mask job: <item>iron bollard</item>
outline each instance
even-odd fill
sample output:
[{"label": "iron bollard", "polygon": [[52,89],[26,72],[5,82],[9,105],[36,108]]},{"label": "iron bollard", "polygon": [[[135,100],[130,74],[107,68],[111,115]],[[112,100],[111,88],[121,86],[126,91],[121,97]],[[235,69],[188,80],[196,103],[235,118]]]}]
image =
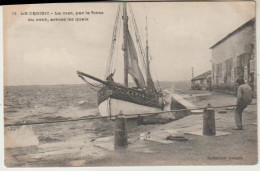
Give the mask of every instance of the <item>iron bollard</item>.
[{"label": "iron bollard", "polygon": [[208,104],[207,108],[204,109],[203,120],[203,135],[211,136],[215,136],[216,135],[215,124],[215,117],[214,110],[215,109],[211,108],[210,104]]},{"label": "iron bollard", "polygon": [[115,150],[120,149],[127,147],[127,130],[126,128],[127,122],[126,118],[122,115],[118,115],[120,116],[116,117],[115,121],[114,138],[114,148]]}]

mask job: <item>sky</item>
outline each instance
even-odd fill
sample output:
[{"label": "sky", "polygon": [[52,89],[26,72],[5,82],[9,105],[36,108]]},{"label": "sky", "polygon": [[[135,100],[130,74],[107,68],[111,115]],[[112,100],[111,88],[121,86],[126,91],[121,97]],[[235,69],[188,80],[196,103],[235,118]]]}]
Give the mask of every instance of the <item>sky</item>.
[{"label": "sky", "polygon": [[[44,4],[9,6],[4,6],[4,85],[43,85],[66,84],[80,84],[84,82],[76,75],[76,71],[79,70],[95,76],[102,79],[104,78],[110,48],[111,40],[115,19],[118,3],[76,3],[72,4]],[[228,34],[255,16],[255,4],[252,2],[168,2],[150,3],[131,3],[141,36],[145,39],[145,18],[148,17],[148,36],[150,53],[152,54],[151,66],[152,77],[156,80],[163,81],[179,81],[191,79],[191,68],[194,67],[194,77],[211,69],[211,51],[209,48]],[[69,16],[43,16],[19,15],[23,12],[40,12],[75,12],[96,11],[103,12],[103,15],[98,15],[70,16],[73,18],[82,18],[87,17],[89,21],[75,22],[35,22],[28,21],[29,18],[66,18]],[[118,39],[119,47],[117,53],[115,64],[116,68],[115,80],[122,83],[123,77],[123,58],[120,41]],[[14,11],[18,15],[12,15]]]}]

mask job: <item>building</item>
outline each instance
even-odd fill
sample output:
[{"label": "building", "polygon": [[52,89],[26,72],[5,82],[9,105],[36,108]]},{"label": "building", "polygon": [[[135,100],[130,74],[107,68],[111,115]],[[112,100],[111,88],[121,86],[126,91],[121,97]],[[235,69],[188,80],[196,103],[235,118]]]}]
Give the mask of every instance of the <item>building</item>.
[{"label": "building", "polygon": [[203,90],[209,89],[211,86],[211,71],[208,71],[204,73],[191,79],[191,87],[192,89]]},{"label": "building", "polygon": [[217,87],[218,88],[226,88],[232,90],[236,90],[231,88],[234,87],[236,79],[243,78],[252,88],[256,92],[256,48],[256,31],[255,18],[253,18],[235,30],[219,41],[210,48],[212,52],[212,60],[211,58],[212,66],[212,85],[213,89]]}]

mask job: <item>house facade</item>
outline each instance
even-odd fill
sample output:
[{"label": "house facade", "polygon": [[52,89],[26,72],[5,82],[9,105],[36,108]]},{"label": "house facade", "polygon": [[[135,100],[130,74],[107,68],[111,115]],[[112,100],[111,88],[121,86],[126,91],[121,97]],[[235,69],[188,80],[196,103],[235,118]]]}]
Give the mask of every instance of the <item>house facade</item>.
[{"label": "house facade", "polygon": [[218,88],[220,87],[230,89],[234,87],[236,79],[243,78],[247,84],[251,86],[254,92],[256,92],[256,48],[256,31],[255,18],[253,18],[229,34],[224,38],[219,41],[211,47],[212,56],[211,60],[212,64],[212,85],[213,89],[217,87]]}]

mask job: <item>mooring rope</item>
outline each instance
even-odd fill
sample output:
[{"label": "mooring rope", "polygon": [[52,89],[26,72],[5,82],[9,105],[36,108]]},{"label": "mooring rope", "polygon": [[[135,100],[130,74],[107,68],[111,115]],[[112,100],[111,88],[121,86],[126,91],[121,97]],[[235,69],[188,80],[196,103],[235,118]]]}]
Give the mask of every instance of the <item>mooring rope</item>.
[{"label": "mooring rope", "polygon": [[[214,108],[212,109],[228,107],[234,107],[238,105],[226,105],[224,106],[214,106],[216,107],[210,106],[202,107],[198,108],[184,109],[172,110],[166,111],[154,112],[138,114],[126,114],[114,116],[103,116],[91,117],[75,119],[65,120],[58,120],[54,121],[38,122],[23,123],[5,124],[4,127],[16,126],[31,125],[48,124],[54,123],[67,122],[81,121],[86,120],[100,119],[109,118],[115,118],[119,116],[146,116],[153,115],[166,114],[170,112],[180,112],[196,110],[200,110],[208,108]],[[251,105],[255,105],[258,103],[251,103],[253,104],[248,104]]]},{"label": "mooring rope", "polygon": [[95,117],[81,118],[77,119],[63,120],[49,121],[41,122],[37,122],[23,123],[7,124],[4,125],[5,127],[16,126],[30,125],[45,124],[55,123],[64,122],[72,122],[77,121],[90,120],[97,119],[108,118],[108,116],[97,116],[99,117]]}]

